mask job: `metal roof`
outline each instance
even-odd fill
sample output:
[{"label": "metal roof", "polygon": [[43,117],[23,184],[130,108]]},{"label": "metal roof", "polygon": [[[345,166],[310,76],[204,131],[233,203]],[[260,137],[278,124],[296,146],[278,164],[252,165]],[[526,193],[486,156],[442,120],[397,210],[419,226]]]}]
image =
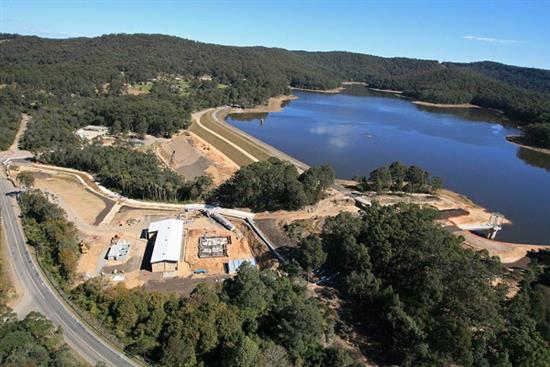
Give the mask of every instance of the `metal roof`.
[{"label": "metal roof", "polygon": [[182,220],[172,219],[160,220],[162,221],[153,222],[149,225],[148,232],[150,233],[157,232],[153,251],[151,259],[151,263],[161,262],[163,261],[178,262],[181,256],[183,232],[184,224]]}]

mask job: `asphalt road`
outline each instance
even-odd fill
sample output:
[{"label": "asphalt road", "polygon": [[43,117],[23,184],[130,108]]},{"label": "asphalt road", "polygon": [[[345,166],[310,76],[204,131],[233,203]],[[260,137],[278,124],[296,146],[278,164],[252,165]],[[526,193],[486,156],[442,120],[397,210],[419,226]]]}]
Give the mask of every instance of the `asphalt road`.
[{"label": "asphalt road", "polygon": [[23,287],[22,291],[24,295],[23,310],[14,307],[20,316],[32,310],[41,312],[53,322],[63,328],[65,340],[84,360],[93,365],[101,361],[110,366],[139,366],[130,360],[119,351],[109,345],[73,315],[72,311],[61,300],[55,290],[53,290],[40,272],[37,265],[27,250],[22,228],[18,216],[19,210],[16,199],[7,194],[15,190],[11,182],[6,179],[3,173],[0,173],[0,208],[2,215],[5,237],[8,248],[8,258],[5,262],[10,262],[16,279],[15,283],[19,287]]}]

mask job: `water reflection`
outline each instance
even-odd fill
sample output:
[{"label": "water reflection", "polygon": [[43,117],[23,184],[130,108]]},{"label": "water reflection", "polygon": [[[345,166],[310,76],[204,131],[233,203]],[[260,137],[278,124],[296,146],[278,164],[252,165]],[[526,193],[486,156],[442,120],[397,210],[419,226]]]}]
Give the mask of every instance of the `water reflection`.
[{"label": "water reflection", "polygon": [[[550,243],[550,157],[540,153],[521,148],[507,141],[506,136],[520,134],[519,130],[506,123],[502,124],[499,116],[492,111],[480,109],[441,109],[415,105],[402,98],[395,98],[390,94],[373,92],[362,86],[355,86],[341,94],[327,94],[295,92],[298,97],[280,113],[233,115],[226,120],[248,133],[311,165],[332,164],[339,178],[347,178],[357,175],[367,175],[372,169],[399,160],[408,165],[418,165],[443,178],[445,187],[465,195],[489,210],[502,212],[514,223],[498,234],[499,240],[528,243]],[[262,127],[261,119],[266,120]]]},{"label": "water reflection", "polygon": [[520,146],[516,154],[518,158],[519,158],[530,166],[544,169],[550,173],[550,156],[546,154],[529,149],[521,147]]}]

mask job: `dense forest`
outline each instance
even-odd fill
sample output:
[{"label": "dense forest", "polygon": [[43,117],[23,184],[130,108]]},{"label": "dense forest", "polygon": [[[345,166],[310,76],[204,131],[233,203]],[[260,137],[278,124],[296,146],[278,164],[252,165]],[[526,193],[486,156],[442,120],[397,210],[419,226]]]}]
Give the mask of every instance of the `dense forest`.
[{"label": "dense forest", "polygon": [[487,107],[502,109],[512,117],[528,123],[550,121],[549,108],[550,71],[484,62],[471,64],[441,63],[436,61],[401,58],[386,58],[348,52],[309,52],[260,47],[236,47],[207,44],[164,35],[109,35],[93,38],[77,38],[58,40],[4,34],[0,46],[0,84],[15,85],[23,91],[45,92],[57,96],[92,96],[102,93],[107,85],[115,90],[124,84],[143,82],[156,78],[162,73],[195,79],[207,74],[214,82],[225,84],[227,88],[212,93],[212,99],[245,105],[249,105],[263,101],[268,97],[286,92],[288,86],[318,89],[334,88],[344,80],[362,81],[378,87],[404,90],[407,95],[432,102],[459,103],[474,103]]},{"label": "dense forest", "polygon": [[355,321],[365,323],[368,336],[381,342],[384,353],[383,364],[407,366],[435,366],[450,365],[473,366],[545,366],[550,365],[550,279],[549,275],[550,253],[531,254],[535,264],[523,273],[519,292],[512,298],[507,296],[507,287],[495,280],[504,278],[506,272],[497,258],[491,258],[485,253],[463,249],[460,239],[434,223],[436,211],[405,205],[386,207],[372,205],[360,217],[344,213],[326,221],[320,235],[311,235],[301,240],[297,260],[308,271],[321,269],[326,274],[339,274],[332,284],[361,311],[355,313]]},{"label": "dense forest", "polygon": [[97,318],[125,344],[128,352],[146,357],[162,366],[279,367],[346,367],[359,366],[344,350],[326,346],[333,334],[333,321],[330,311],[315,299],[307,296],[303,280],[278,275],[271,271],[260,271],[245,263],[234,278],[226,280],[220,288],[212,289],[204,284],[198,286],[189,297],[182,297],[171,294],[144,291],[140,289],[128,290],[122,286],[112,287],[97,279],[88,281],[73,290],[72,295],[75,302]]},{"label": "dense forest", "polygon": [[409,74],[384,78],[371,82],[371,85],[381,88],[400,90],[407,96],[420,100],[431,102],[457,104],[469,103],[493,109],[502,110],[506,115],[522,124],[537,123],[550,123],[550,96],[518,88],[490,78],[466,69],[454,67],[428,72]]},{"label": "dense forest", "polygon": [[9,91],[7,92],[0,92],[0,151],[8,149],[14,140],[20,123],[21,118],[20,107],[11,97]]},{"label": "dense forest", "polygon": [[484,62],[462,63],[443,63],[446,65],[459,67],[475,71],[486,76],[514,86],[546,94],[550,94],[550,71],[542,69],[520,67],[493,62],[485,61]]},{"label": "dense forest", "polygon": [[41,263],[50,273],[58,284],[65,288],[70,287],[75,278],[77,265],[80,254],[78,244],[76,228],[73,223],[68,221],[65,212],[58,206],[50,202],[44,194],[38,190],[31,189],[21,195],[20,202],[23,225],[28,244],[34,248]]},{"label": "dense forest", "polygon": [[250,164],[242,168],[232,177],[220,186],[214,194],[215,199],[223,206],[244,208],[249,208],[255,211],[297,210],[306,205],[313,204],[322,199],[325,192],[334,182],[335,174],[330,166],[311,167],[300,175],[294,165],[288,162],[273,157],[265,161],[261,161]]},{"label": "dense forest", "polygon": [[535,147],[548,148],[550,149],[550,124],[531,124],[525,128],[525,136],[524,138],[526,143]]},{"label": "dense forest", "polygon": [[123,146],[104,147],[99,144],[82,146],[67,146],[61,149],[57,149],[43,155],[42,158],[46,163],[73,168],[89,172],[95,176],[98,181],[106,187],[131,198],[161,201],[183,201],[200,199],[208,190],[212,182],[211,178],[206,176],[200,176],[191,181],[187,181],[175,172],[163,165],[152,152],[142,152]]}]

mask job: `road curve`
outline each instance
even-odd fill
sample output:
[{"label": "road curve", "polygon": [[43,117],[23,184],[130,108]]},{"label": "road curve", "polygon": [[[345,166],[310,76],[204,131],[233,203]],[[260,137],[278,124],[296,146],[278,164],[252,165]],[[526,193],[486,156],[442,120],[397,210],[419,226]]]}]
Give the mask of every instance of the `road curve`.
[{"label": "road curve", "polygon": [[16,279],[16,284],[23,287],[26,301],[24,306],[15,305],[15,310],[21,316],[31,311],[39,311],[63,329],[65,339],[72,349],[81,356],[84,360],[93,365],[101,361],[110,366],[132,367],[139,365],[132,361],[121,352],[112,347],[103,339],[78,319],[44,278],[33,258],[29,254],[21,225],[18,216],[19,209],[16,200],[7,194],[16,190],[11,182],[7,180],[2,172],[0,179],[0,207],[6,242],[8,246],[9,261]]}]

